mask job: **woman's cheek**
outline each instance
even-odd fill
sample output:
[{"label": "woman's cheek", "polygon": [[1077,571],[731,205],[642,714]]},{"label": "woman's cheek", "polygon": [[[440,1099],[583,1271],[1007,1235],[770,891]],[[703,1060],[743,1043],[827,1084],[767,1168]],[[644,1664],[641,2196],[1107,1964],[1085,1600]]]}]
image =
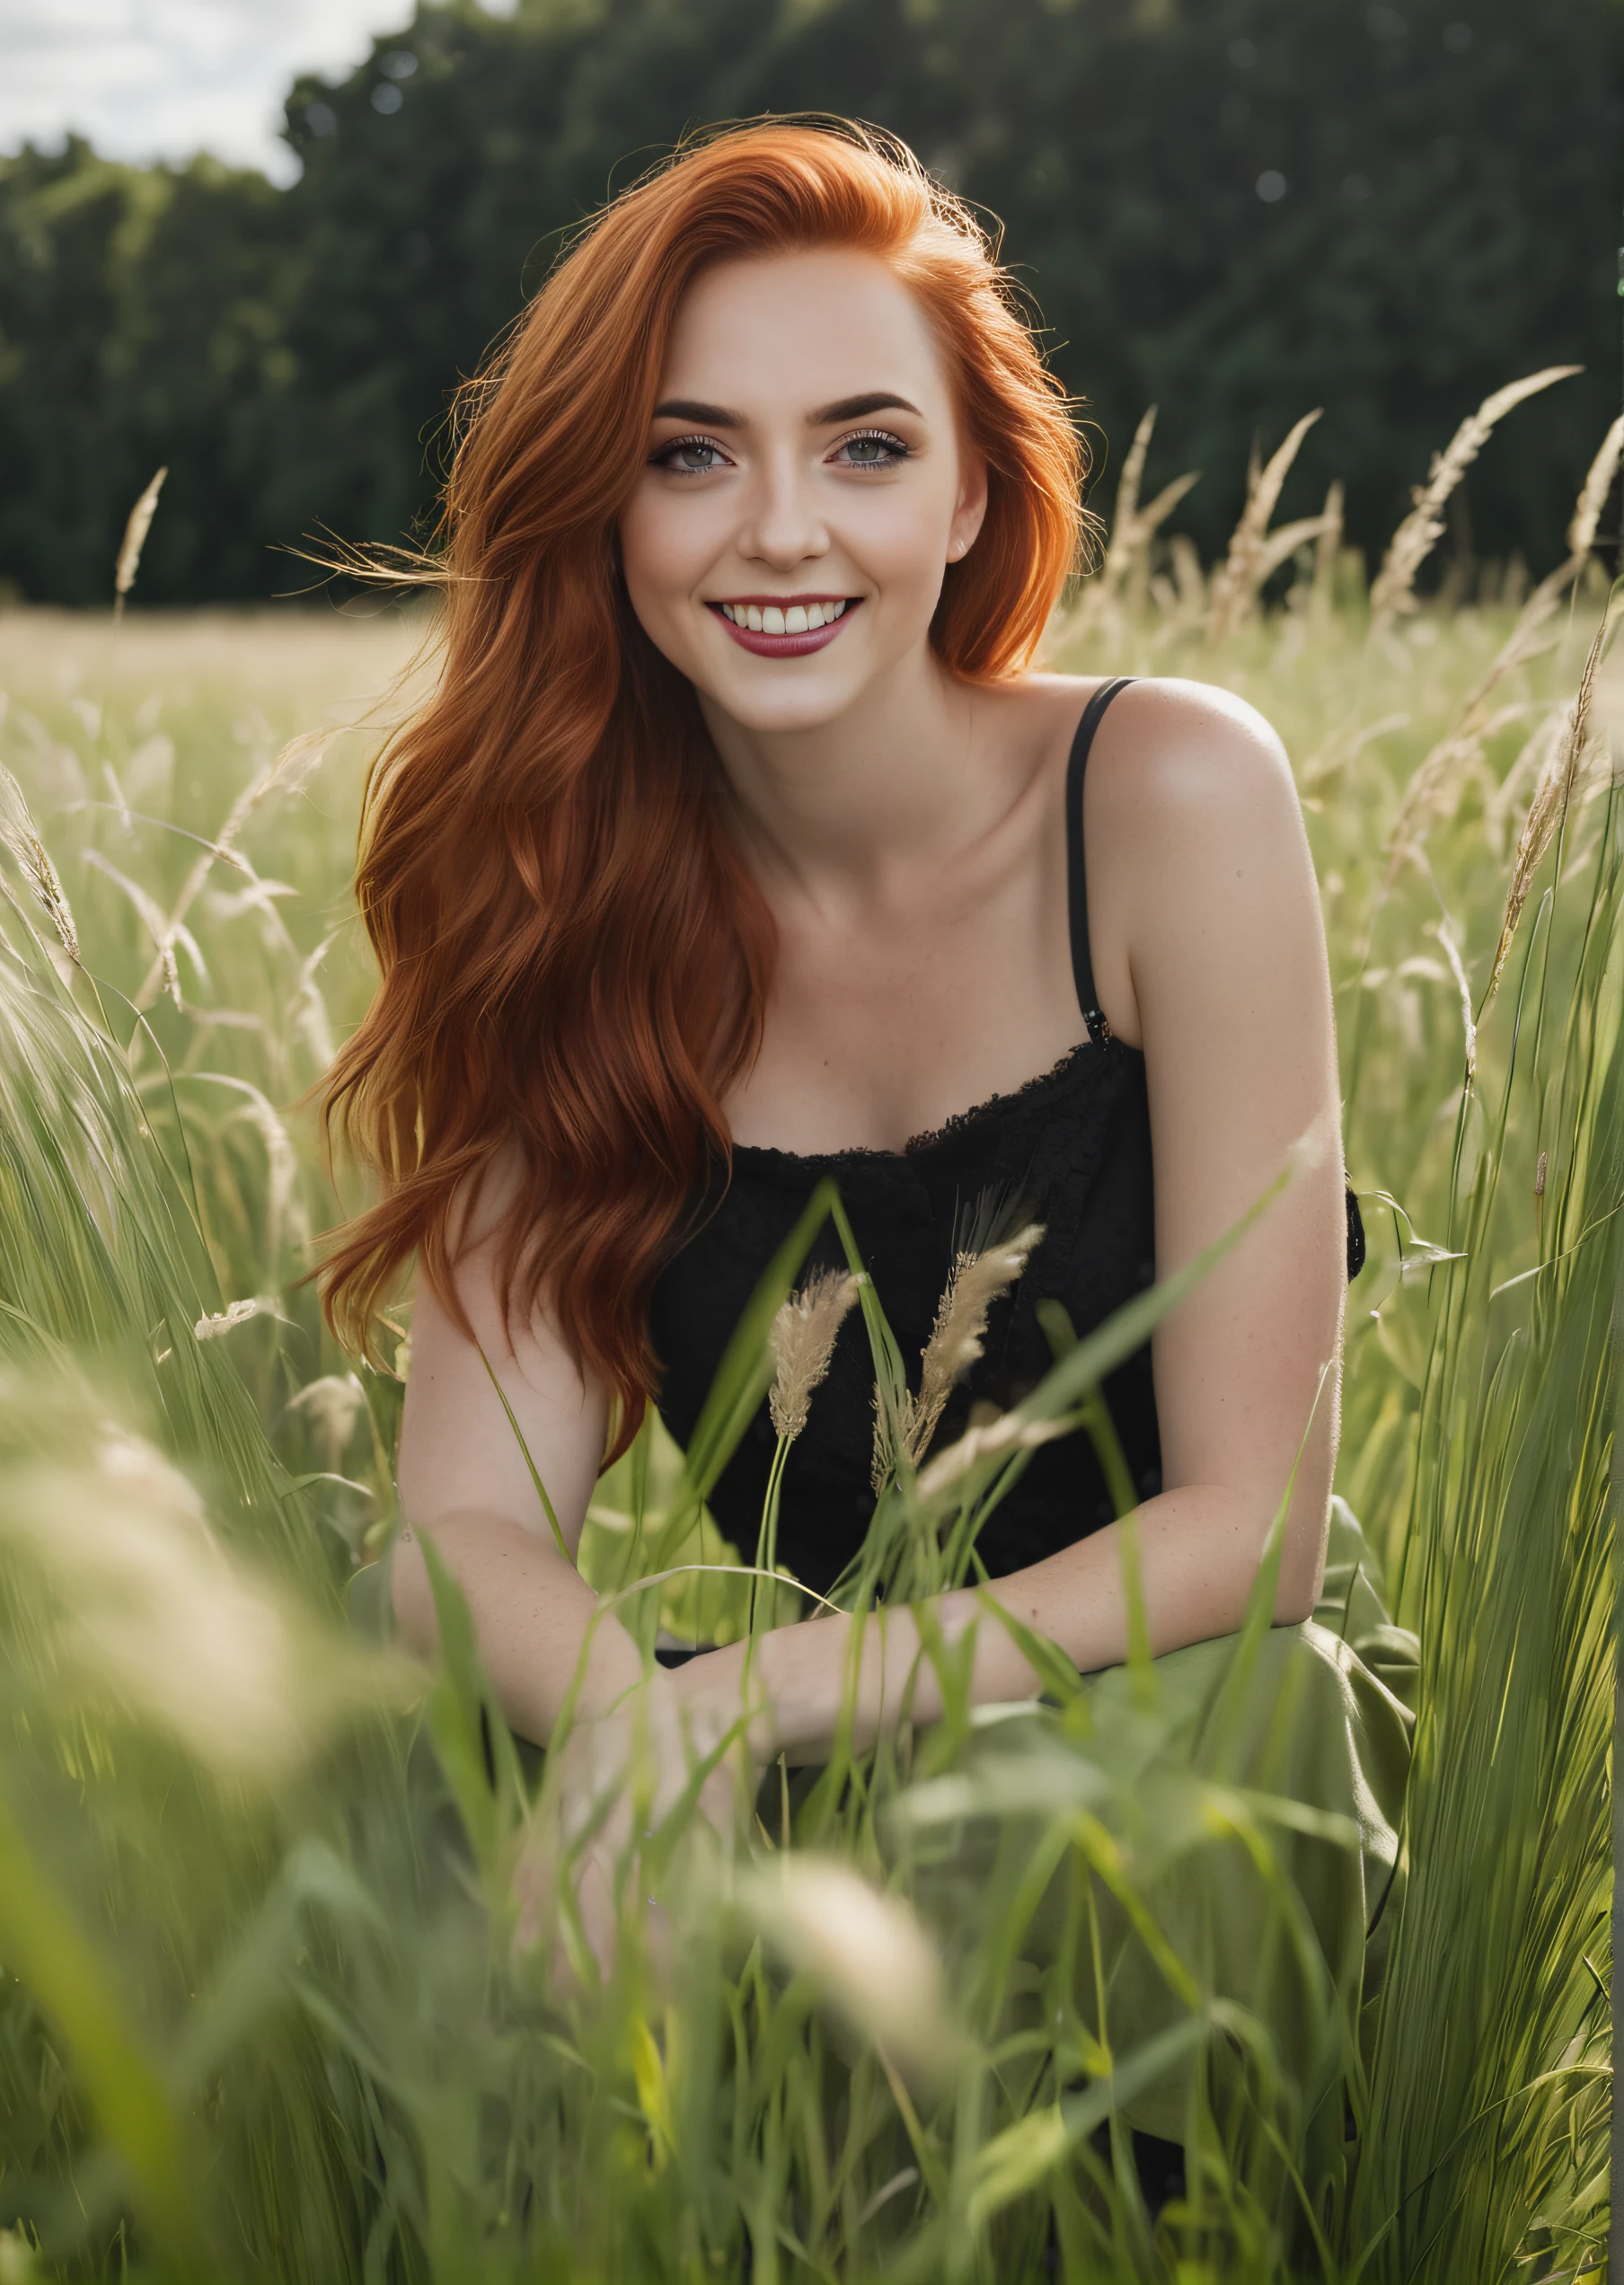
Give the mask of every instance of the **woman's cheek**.
[{"label": "woman's cheek", "polygon": [[664,648],[681,626],[698,572],[678,534],[660,527],[659,517],[640,516],[624,518],[621,528],[622,569],[632,609],[648,633]]},{"label": "woman's cheek", "polygon": [[939,587],[946,560],[950,515],[940,513],[935,501],[910,502],[905,511],[875,518],[855,553],[882,589],[934,595]]}]

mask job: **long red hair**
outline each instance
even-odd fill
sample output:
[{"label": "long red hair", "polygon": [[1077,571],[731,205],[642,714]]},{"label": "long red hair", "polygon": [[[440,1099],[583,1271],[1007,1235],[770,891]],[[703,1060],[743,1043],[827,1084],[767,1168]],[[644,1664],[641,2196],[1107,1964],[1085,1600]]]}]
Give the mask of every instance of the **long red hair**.
[{"label": "long red hair", "polygon": [[930,640],[952,674],[986,683],[1024,668],[1078,555],[1084,448],[986,232],[896,140],[843,123],[738,127],[686,149],[610,204],[578,236],[485,373],[467,388],[443,509],[444,666],[435,694],[380,756],[367,788],[356,887],[381,974],[375,1000],[327,1078],[323,1107],[381,1180],[378,1200],[337,1232],[324,1267],[324,1306],[339,1337],[363,1348],[378,1307],[413,1254],[446,1305],[466,1211],[501,1156],[506,1204],[498,1270],[510,1319],[545,1306],[582,1369],[617,1399],[620,1449],[640,1422],[657,1375],[645,1321],[651,1283],[680,1235],[709,1152],[729,1149],[721,1101],[756,1052],[774,952],[772,919],[725,830],[719,764],[691,687],[652,646],[631,613],[617,562],[616,520],[640,474],[674,314],[695,275],[720,260],[834,244],[879,256],[921,300],[956,383],[966,441],[988,467],[988,508],[974,550],[947,572]]}]

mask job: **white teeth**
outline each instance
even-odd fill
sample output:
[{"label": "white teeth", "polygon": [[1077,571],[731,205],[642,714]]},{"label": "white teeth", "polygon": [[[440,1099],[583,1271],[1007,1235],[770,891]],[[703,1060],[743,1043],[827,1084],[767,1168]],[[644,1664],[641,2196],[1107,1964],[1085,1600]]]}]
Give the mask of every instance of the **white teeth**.
[{"label": "white teeth", "polygon": [[719,607],[731,622],[738,626],[773,636],[795,636],[832,625],[843,616],[849,605],[846,599],[808,604],[767,605],[722,603]]}]

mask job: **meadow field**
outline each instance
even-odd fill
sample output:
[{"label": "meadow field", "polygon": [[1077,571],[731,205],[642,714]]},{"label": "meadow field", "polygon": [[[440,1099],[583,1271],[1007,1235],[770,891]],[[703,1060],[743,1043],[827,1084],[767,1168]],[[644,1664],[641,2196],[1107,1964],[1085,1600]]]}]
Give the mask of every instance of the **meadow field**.
[{"label": "meadow field", "polygon": [[[1340,543],[1339,508],[1275,528],[1284,461],[1258,472],[1227,559],[1205,569],[1126,463],[1106,562],[1051,631],[1055,666],[1205,678],[1258,704],[1292,753],[1320,881],[1340,1029],[1347,1163],[1370,1240],[1348,1305],[1334,1621],[1415,1721],[1399,1856],[1364,1992],[1332,1975],[1312,1944],[1315,1850],[1358,1851],[1360,1829],[1301,1807],[1268,1738],[1242,1756],[1232,1712],[1267,1666],[1265,1600],[1194,1711],[1145,1663],[1086,1689],[1056,1656],[1041,1705],[973,1712],[951,1686],[948,1720],[803,1785],[769,1776],[750,1849],[722,1857],[687,1803],[627,1848],[623,1941],[605,1978],[583,1956],[544,1831],[546,1771],[501,1725],[449,1586],[432,1675],[390,1641],[376,1562],[395,1520],[391,1458],[410,1354],[410,1292],[389,1315],[376,1370],[336,1350],[305,1274],[358,1177],[326,1165],[308,1092],[366,1002],[371,970],[349,889],[366,766],[434,663],[424,605],[306,602],[252,613],[0,613],[0,2285],[29,2277],[337,2281],[1553,2281],[1602,2273],[1607,2219],[1612,1650],[1611,1478],[1624,1240],[1624,688],[1605,657],[1610,580],[1593,545],[1620,443],[1615,429],[1578,494],[1566,562],[1546,580],[1457,566],[1417,601],[1450,466],[1373,577]],[[767,1333],[796,1266],[762,1292],[688,1460],[651,1431],[600,1487],[581,1561],[635,1628],[741,1629],[772,1610],[703,1516],[702,1494],[772,1380]],[[1202,1941],[1176,1900],[1227,1886],[1249,1897],[1260,1954],[1289,1963],[1291,2036]],[[911,1475],[879,1518],[924,1582],[1008,1477],[970,1461],[944,1508]],[[1173,2084],[1187,2188],[1149,2212],[1128,2129]],[[1063,1357],[1028,1416],[1087,1426],[1090,1391],[1140,1321]],[[1158,2005],[1113,2029],[1108,1994],[1124,1945],[1146,1963]]]}]

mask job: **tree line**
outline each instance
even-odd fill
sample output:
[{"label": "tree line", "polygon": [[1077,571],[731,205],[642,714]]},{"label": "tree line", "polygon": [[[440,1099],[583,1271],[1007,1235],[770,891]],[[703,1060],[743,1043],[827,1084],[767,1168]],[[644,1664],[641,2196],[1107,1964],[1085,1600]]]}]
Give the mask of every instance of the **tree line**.
[{"label": "tree line", "polygon": [[1102,506],[1141,410],[1161,408],[1149,481],[1203,471],[1178,518],[1206,551],[1221,544],[1240,504],[1249,452],[1323,405],[1292,482],[1308,507],[1334,474],[1347,479],[1349,536],[1377,549],[1455,422],[1499,382],[1555,361],[1587,369],[1508,420],[1461,496],[1456,555],[1555,560],[1570,498],[1620,394],[1620,304],[1615,287],[1624,97],[1624,6],[1613,0],[526,0],[502,20],[463,0],[420,0],[416,19],[338,84],[304,76],[288,93],[285,131],[301,172],[286,189],[201,156],[186,166],[120,166],[80,141],[0,161],[0,593],[80,604],[106,599],[123,516],[159,463],[171,471],[137,588],[146,603],[248,598],[298,588],[304,574],[285,550],[318,532],[375,543],[424,530],[442,465],[447,395],[535,291],[573,226],[698,125],[772,111],[838,111],[893,128],[958,190],[998,218],[1067,385],[1086,400]]}]

